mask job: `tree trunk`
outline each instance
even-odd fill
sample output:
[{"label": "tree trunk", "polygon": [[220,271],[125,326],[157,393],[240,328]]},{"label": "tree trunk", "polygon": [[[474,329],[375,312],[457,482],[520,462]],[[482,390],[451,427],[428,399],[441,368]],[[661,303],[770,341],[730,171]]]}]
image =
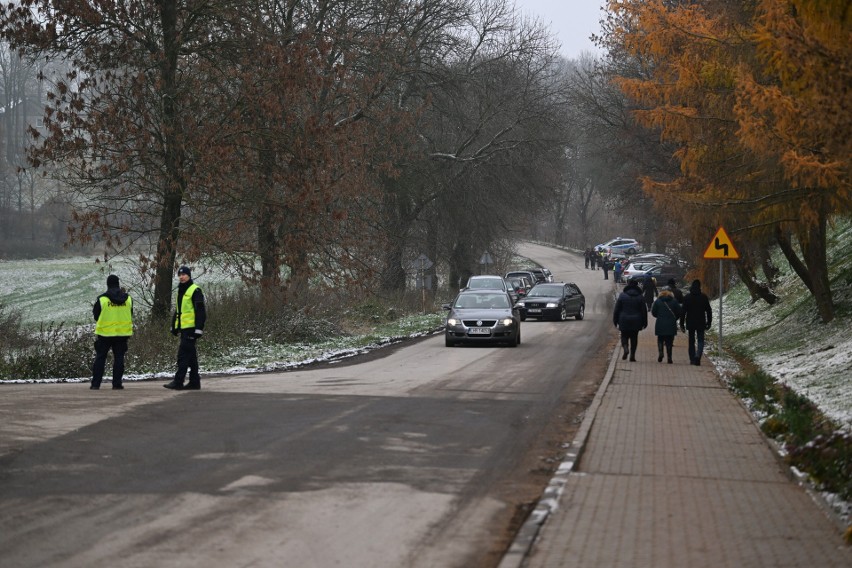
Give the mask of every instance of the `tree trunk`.
[{"label": "tree trunk", "polygon": [[186,188],[186,181],[183,170],[185,158],[185,152],[179,127],[179,118],[175,102],[177,94],[176,79],[178,52],[176,7],[174,2],[159,3],[163,34],[164,50],[161,66],[162,89],[164,153],[165,176],[164,183],[163,203],[157,247],[157,255],[154,296],[151,313],[152,320],[166,321],[169,315],[171,302],[172,280],[177,248],[182,204]]},{"label": "tree trunk", "polygon": [[804,263],[800,260],[792,245],[789,234],[780,225],[776,227],[776,240],[785,257],[793,269],[809,290],[813,294],[813,287],[808,270]]},{"label": "tree trunk", "polygon": [[826,253],[827,217],[821,210],[818,219],[814,225],[801,228],[799,236],[807,266],[809,276],[812,285],[810,289],[816,302],[818,311],[823,323],[830,323],[834,317],[834,309],[829,277]]},{"label": "tree trunk", "polygon": [[738,274],[741,280],[746,286],[751,296],[753,302],[762,299],[770,305],[774,305],[778,299],[767,284],[757,281],[753,267],[746,254],[740,260],[734,263]]}]

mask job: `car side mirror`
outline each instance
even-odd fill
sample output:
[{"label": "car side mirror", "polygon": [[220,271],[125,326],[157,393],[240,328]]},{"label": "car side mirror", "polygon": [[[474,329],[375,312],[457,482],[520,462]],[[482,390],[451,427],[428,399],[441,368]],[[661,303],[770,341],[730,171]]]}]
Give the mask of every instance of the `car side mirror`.
[{"label": "car side mirror", "polygon": [[446,303],[442,305],[442,309],[444,310],[448,310],[448,312],[451,308],[451,305],[447,303]]}]

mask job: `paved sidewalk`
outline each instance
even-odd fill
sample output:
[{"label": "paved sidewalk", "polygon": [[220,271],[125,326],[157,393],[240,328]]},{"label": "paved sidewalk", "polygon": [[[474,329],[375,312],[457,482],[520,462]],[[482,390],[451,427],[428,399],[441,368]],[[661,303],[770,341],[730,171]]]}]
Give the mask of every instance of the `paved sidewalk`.
[{"label": "paved sidewalk", "polygon": [[698,367],[689,365],[684,333],[675,338],[674,364],[658,363],[652,323],[640,335],[637,362],[621,361],[619,344],[606,377],[570,451],[543,499],[503,560],[500,568],[615,567],[851,567],[852,549],[843,544],[839,527],[802,487],[792,481],[747,412],[717,378],[709,360]]}]

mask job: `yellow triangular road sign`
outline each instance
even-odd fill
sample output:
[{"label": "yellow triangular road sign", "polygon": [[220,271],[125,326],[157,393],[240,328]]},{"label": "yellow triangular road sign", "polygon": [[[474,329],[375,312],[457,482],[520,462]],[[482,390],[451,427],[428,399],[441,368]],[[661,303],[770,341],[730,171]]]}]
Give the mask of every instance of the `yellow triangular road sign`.
[{"label": "yellow triangular road sign", "polygon": [[706,259],[739,259],[739,255],[730,238],[725,231],[723,227],[720,227],[705,251],[703,257]]}]

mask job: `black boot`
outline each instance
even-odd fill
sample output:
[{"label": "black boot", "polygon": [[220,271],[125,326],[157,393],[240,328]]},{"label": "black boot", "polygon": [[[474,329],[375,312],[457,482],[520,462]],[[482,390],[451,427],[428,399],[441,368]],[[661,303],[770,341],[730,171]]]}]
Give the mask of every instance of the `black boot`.
[{"label": "black boot", "polygon": [[663,347],[662,345],[658,345],[658,362],[662,362],[663,358]]},{"label": "black boot", "polygon": [[625,343],[621,346],[623,347],[623,351],[622,360],[626,360],[628,356],[628,347]]},{"label": "black boot", "polygon": [[184,386],[182,382],[178,382],[177,380],[174,380],[164,385],[163,384],[164,388],[176,390],[183,390]]}]

